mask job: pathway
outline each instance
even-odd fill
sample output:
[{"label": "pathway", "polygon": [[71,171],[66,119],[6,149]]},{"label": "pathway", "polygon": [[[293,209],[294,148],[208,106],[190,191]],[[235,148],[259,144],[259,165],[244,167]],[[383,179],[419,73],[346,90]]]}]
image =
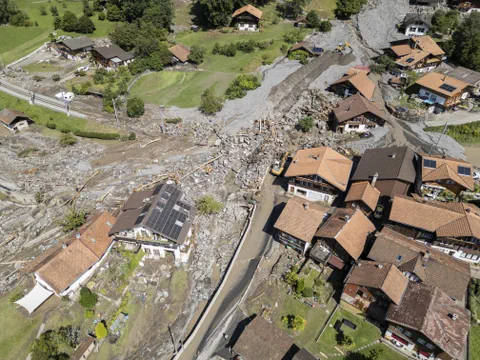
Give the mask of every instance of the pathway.
[{"label": "pathway", "polygon": [[449,112],[441,114],[434,115],[430,114],[428,118],[425,122],[426,125],[431,127],[436,126],[442,126],[448,123],[448,125],[460,125],[473,122],[480,121],[480,112],[468,112],[459,110],[455,112]]}]

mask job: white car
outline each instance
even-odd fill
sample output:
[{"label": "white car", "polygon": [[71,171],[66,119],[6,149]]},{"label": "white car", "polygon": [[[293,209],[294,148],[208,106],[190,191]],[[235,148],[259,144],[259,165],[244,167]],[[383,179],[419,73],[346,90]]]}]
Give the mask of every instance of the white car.
[{"label": "white car", "polygon": [[480,173],[478,172],[473,172],[473,178],[475,181],[479,181],[480,179]]}]

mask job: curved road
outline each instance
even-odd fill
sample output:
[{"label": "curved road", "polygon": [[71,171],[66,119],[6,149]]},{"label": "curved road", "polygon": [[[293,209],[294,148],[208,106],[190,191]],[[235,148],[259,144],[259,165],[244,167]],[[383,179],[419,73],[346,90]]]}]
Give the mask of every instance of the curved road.
[{"label": "curved road", "polygon": [[275,178],[270,175],[266,176],[262,190],[262,199],[257,205],[257,209],[251,225],[249,233],[247,234],[236,261],[231,265],[232,269],[224,280],[225,284],[209,311],[203,315],[196,327],[198,327],[193,338],[188,340],[188,345],[173,359],[178,360],[191,360],[197,358],[197,354],[201,352],[206,342],[212,333],[222,320],[238,302],[249,285],[257,266],[263,255],[266,251],[271,240],[270,231],[273,219],[272,214],[275,203],[274,184]]},{"label": "curved road", "polygon": [[[8,82],[3,79],[0,79],[0,91],[8,94],[23,100],[29,101],[31,96],[31,92],[26,89],[12,84]],[[65,107],[63,101],[50,97],[36,93],[35,94],[35,100],[34,105],[42,106],[58,112],[66,113]],[[74,117],[83,118],[87,118],[87,115],[71,109],[69,114]]]}]

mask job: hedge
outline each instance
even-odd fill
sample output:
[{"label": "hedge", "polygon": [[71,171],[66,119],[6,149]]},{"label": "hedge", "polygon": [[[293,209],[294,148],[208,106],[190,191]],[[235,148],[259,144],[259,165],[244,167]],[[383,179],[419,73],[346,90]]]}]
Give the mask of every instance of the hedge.
[{"label": "hedge", "polygon": [[120,139],[120,134],[116,133],[104,133],[92,132],[76,130],[72,133],[75,135],[81,137],[87,138],[91,138],[107,140],[116,140]]}]

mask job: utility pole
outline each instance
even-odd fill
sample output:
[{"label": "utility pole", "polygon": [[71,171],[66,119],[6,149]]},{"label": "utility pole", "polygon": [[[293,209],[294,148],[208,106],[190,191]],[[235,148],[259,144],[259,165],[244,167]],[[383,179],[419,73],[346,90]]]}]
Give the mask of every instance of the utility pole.
[{"label": "utility pole", "polygon": [[168,328],[171,338],[171,339],[173,346],[174,353],[176,356],[177,352],[177,348],[176,343],[173,332],[172,332],[170,324],[168,324]]},{"label": "utility pole", "polygon": [[115,103],[115,99],[112,99],[112,101],[114,109],[115,116],[117,124],[117,127],[120,128],[119,121],[118,117]]},{"label": "utility pole", "polygon": [[[445,123],[445,124],[444,128],[437,141],[435,144],[435,146],[439,146],[438,145],[441,139],[446,132],[448,127],[448,123]],[[432,154],[434,144],[432,143],[430,147],[429,152],[428,154],[431,155],[431,152]]]}]

